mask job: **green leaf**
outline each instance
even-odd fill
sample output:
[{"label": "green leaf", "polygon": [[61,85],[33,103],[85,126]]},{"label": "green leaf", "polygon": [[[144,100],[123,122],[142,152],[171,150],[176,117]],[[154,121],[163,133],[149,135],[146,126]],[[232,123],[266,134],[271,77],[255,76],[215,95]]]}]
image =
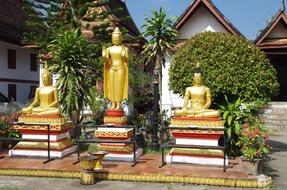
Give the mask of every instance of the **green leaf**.
[{"label": "green leaf", "polygon": [[233,117],[232,116],[228,116],[228,121],[227,119],[228,122],[229,127],[230,126],[233,120]]}]

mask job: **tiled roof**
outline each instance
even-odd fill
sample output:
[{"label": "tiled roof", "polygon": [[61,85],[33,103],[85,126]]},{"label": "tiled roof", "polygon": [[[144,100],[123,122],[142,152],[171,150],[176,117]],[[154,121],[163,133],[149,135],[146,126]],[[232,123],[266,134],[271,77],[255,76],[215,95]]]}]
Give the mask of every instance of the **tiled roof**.
[{"label": "tiled roof", "polygon": [[[123,0],[110,0],[108,3],[109,8],[113,11],[115,11],[114,14],[117,18],[122,18],[131,17],[131,16],[125,3]],[[129,32],[131,35],[135,36],[139,36],[140,34],[140,32],[133,20],[132,18],[131,18],[121,22],[119,23],[124,26]],[[116,10],[121,9],[118,11]]]},{"label": "tiled roof", "polygon": [[0,3],[0,40],[3,41],[10,43],[17,44],[15,45],[20,45],[20,41],[22,40],[23,34],[27,29],[25,26],[25,22],[27,18],[22,8],[22,1],[20,0],[1,0]]}]

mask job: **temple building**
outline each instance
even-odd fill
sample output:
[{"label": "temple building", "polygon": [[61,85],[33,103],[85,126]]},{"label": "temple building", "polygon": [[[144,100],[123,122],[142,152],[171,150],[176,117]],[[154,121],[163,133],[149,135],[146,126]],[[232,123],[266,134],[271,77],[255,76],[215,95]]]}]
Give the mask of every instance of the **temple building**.
[{"label": "temple building", "polygon": [[196,34],[202,32],[206,31],[219,32],[229,33],[237,36],[242,35],[223,15],[210,0],[195,0],[190,4],[176,22],[175,27],[179,33],[177,40],[176,48],[174,50],[170,51],[170,55],[166,56],[166,60],[165,67],[162,71],[162,89],[161,93],[164,94],[161,105],[162,105],[162,110],[167,110],[170,117],[172,108],[183,104],[183,100],[179,94],[174,94],[169,88],[169,77],[168,73],[170,66],[171,62],[172,52],[177,50],[182,44]]},{"label": "temple building", "polygon": [[282,7],[278,12],[271,20],[264,30],[257,37],[254,42],[256,46],[258,46],[261,50],[265,52],[266,56],[268,57],[275,68],[277,72],[278,81],[280,84],[280,94],[272,100],[279,101],[287,101],[287,74],[286,76],[287,70],[287,17],[285,12],[285,8],[284,3]]},{"label": "temple building", "polygon": [[36,55],[31,50],[24,48],[21,42],[23,34],[27,30],[25,26],[25,22],[26,18],[27,18],[22,9],[22,1],[16,0],[1,0],[0,7],[0,75],[0,92],[5,95],[9,98],[24,103],[28,100],[33,97],[33,93],[35,89],[39,83],[39,70],[37,64],[37,59]]},{"label": "temple building", "polygon": [[[23,103],[32,98],[35,90],[39,85],[41,81],[40,77],[41,69],[37,63],[37,55],[32,52],[34,51],[28,48],[27,44],[22,44],[23,37],[23,33],[27,31],[27,27],[24,25],[27,18],[22,9],[22,1],[18,0],[1,0],[0,7],[0,84],[0,92],[10,98]],[[115,11],[114,14],[110,15],[109,20],[118,21],[118,26],[127,30],[126,38],[140,36],[140,32],[132,19],[128,19],[120,22],[121,17],[131,17],[124,1],[120,0],[112,0],[101,9],[111,11],[119,9],[122,11]],[[139,52],[145,41],[144,39],[140,40],[135,40],[131,42],[124,43],[129,47]],[[96,23],[90,23],[91,28]],[[33,48],[33,45],[28,47]]]}]

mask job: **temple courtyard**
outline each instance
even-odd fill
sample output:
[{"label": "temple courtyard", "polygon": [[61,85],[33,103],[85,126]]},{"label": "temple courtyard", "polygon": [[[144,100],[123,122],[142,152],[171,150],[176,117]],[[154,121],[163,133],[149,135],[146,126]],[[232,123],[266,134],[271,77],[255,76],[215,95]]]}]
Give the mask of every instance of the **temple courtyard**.
[{"label": "temple courtyard", "polygon": [[[127,177],[118,175],[118,177],[111,175],[109,180],[104,179],[103,175],[99,176],[104,180],[99,180],[93,185],[80,185],[77,172],[81,170],[79,164],[73,164],[76,160],[76,153],[65,158],[52,161],[46,164],[43,164],[44,159],[10,158],[6,156],[0,160],[0,173],[6,172],[6,176],[0,177],[0,189],[12,188],[21,190],[32,189],[51,189],[50,183],[54,185],[52,189],[89,189],[93,188],[110,189],[154,189],[165,189],[169,190],[174,189],[196,189],[200,190],[209,189],[233,189],[236,187],[230,187],[198,185],[182,183],[167,183],[133,182],[133,180],[121,181],[127,179],[119,179]],[[176,176],[203,177],[213,177],[229,179],[252,179],[256,178],[246,174],[239,159],[230,160],[229,169],[224,173],[221,167],[213,167],[177,164],[167,165],[162,168],[157,168],[160,164],[160,154],[146,154],[139,159],[139,163],[135,166],[131,168],[131,163],[123,162],[118,162],[104,161],[103,165],[105,169],[102,173],[140,175],[153,175]],[[281,163],[286,163],[287,155],[287,138],[286,140],[287,131],[281,130],[275,130],[271,136],[270,141],[272,147],[271,151],[270,158],[264,165],[264,173],[272,178],[272,184],[269,189],[287,189],[287,166]],[[66,177],[67,179],[60,178],[55,174],[57,178],[25,177],[30,175],[29,170],[36,170],[41,171],[35,175],[42,176],[46,176],[45,171],[63,171],[65,174],[61,177]],[[22,173],[15,173],[10,175],[20,175],[23,177],[15,176],[7,176],[8,169],[22,171]],[[86,153],[81,154],[81,156],[85,155]],[[235,189],[242,189],[238,187]]]}]

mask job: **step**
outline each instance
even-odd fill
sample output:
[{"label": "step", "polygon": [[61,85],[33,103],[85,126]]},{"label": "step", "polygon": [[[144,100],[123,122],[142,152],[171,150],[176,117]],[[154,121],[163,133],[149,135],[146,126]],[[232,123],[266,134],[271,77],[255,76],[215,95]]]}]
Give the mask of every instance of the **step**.
[{"label": "step", "polygon": [[267,105],[269,106],[265,106],[265,108],[270,109],[287,109],[287,105]]},{"label": "step", "polygon": [[287,120],[287,115],[285,114],[263,114],[259,115],[262,120]]},{"label": "step", "polygon": [[267,126],[267,127],[271,132],[272,133],[280,133],[280,131],[287,131],[287,127],[285,126],[270,125]]},{"label": "step", "polygon": [[278,120],[280,121],[276,120],[266,120],[268,121],[264,121],[264,122],[266,126],[271,125],[282,126],[286,126],[287,128],[287,121],[285,120]]},{"label": "step", "polygon": [[270,102],[266,105],[287,105],[287,102],[273,101],[274,102]]},{"label": "step", "polygon": [[287,109],[262,109],[261,114],[286,114],[287,116]]}]

